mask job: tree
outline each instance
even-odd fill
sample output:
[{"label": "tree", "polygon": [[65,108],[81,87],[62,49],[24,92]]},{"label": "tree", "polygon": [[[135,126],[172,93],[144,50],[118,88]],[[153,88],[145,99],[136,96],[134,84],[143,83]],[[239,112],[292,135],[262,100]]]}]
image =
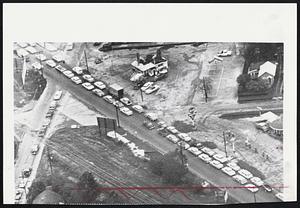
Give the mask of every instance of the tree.
[{"label": "tree", "polygon": [[251,79],[249,75],[247,74],[242,74],[238,76],[237,79],[237,83],[244,88],[245,88],[245,86]]},{"label": "tree", "polygon": [[247,83],[245,87],[246,87],[247,90],[257,92],[261,92],[266,90],[267,88],[268,90],[269,85],[267,81],[262,79],[258,79],[256,80],[252,80]]},{"label": "tree", "polygon": [[27,200],[30,205],[35,198],[37,196],[42,192],[44,191],[46,187],[44,183],[40,181],[33,181],[33,182],[30,188],[29,189],[28,195],[27,196]]},{"label": "tree", "polygon": [[75,199],[77,194],[80,195],[80,198],[84,199],[84,202],[91,202],[95,200],[98,194],[97,189],[98,186],[91,172],[86,171],[80,176],[79,181],[77,184],[78,185],[78,189],[77,193],[72,192],[72,195],[75,195]]}]

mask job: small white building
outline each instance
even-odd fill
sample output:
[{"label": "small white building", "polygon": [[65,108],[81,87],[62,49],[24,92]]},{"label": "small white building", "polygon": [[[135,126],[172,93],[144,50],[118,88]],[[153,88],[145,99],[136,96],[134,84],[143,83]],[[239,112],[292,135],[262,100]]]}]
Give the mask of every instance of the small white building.
[{"label": "small white building", "polygon": [[268,80],[269,84],[272,85],[274,81],[274,78],[276,73],[277,63],[273,63],[268,61],[266,62],[260,66],[258,74],[258,78],[265,79],[263,80]]}]

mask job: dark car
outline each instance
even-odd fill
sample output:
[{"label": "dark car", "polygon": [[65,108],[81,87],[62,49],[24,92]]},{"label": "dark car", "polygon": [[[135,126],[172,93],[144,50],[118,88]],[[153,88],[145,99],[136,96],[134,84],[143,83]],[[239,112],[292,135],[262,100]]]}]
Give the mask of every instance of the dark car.
[{"label": "dark car", "polygon": [[155,127],[153,124],[153,123],[146,121],[145,122],[144,120],[143,125],[150,130],[154,129]]},{"label": "dark car", "polygon": [[165,128],[159,128],[158,130],[158,134],[164,137],[165,137],[170,134]]},{"label": "dark car", "polygon": [[263,188],[264,188],[266,192],[271,192],[272,191],[272,187],[271,186],[267,184],[263,184]]},{"label": "dark car", "polygon": [[53,116],[54,112],[52,111],[48,112],[47,111],[46,118],[49,118]]}]

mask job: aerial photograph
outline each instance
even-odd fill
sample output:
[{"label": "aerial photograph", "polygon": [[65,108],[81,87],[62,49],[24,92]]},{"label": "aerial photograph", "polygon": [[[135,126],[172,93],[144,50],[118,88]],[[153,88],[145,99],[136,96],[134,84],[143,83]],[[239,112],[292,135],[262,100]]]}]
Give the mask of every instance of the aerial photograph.
[{"label": "aerial photograph", "polygon": [[97,204],[101,205],[146,204],[214,205],[226,204],[272,202],[284,202],[283,169],[283,109],[283,70],[284,44],[280,42],[21,42],[13,42],[13,52],[14,143],[14,168],[15,204]]}]

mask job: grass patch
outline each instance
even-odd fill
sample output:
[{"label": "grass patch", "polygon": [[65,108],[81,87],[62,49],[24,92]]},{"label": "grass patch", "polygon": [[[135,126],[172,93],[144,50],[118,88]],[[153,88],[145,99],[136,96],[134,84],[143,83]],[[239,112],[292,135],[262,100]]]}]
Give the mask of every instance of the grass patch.
[{"label": "grass patch", "polygon": [[254,167],[251,166],[247,163],[243,161],[240,160],[236,163],[243,169],[245,169],[251,172],[253,175],[258,177],[262,179],[263,181],[266,178],[261,171],[260,171]]},{"label": "grass patch", "polygon": [[216,149],[217,147],[217,145],[213,142],[209,141],[206,141],[202,142],[202,144],[203,145],[211,149]]},{"label": "grass patch", "polygon": [[187,133],[190,132],[195,131],[195,129],[193,125],[185,123],[182,121],[176,121],[171,124],[179,131],[183,133]]}]

